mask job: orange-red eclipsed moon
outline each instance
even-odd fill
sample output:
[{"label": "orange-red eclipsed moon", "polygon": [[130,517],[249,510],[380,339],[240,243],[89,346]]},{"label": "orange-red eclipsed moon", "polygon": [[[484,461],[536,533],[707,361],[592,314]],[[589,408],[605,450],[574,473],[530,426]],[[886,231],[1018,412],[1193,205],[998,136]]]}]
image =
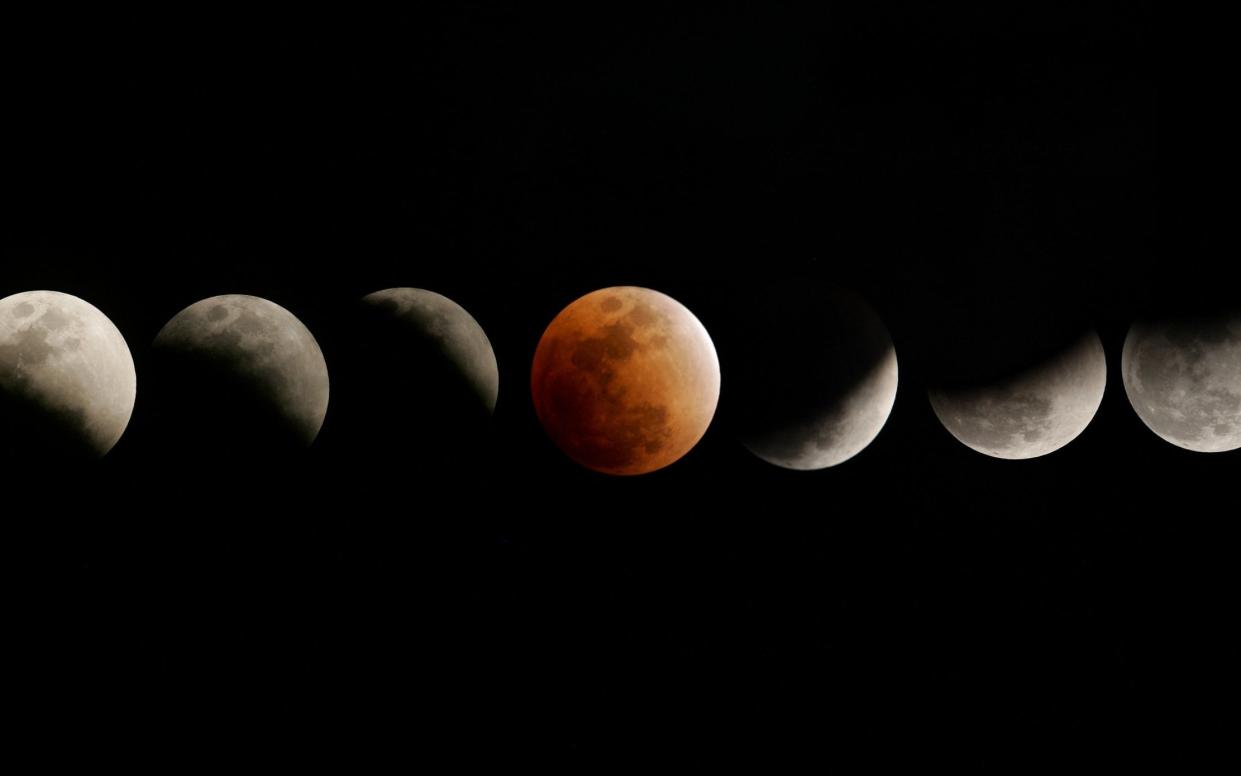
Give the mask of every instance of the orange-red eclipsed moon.
[{"label": "orange-red eclipsed moon", "polygon": [[570,457],[593,470],[620,475],[642,474],[664,467],[684,456],[704,435],[717,407],[721,374],[715,348],[705,328],[689,310],[667,295],[640,287],[612,287],[588,293],[565,308],[548,326],[535,353],[531,378],[533,402],[539,419],[553,441]]}]

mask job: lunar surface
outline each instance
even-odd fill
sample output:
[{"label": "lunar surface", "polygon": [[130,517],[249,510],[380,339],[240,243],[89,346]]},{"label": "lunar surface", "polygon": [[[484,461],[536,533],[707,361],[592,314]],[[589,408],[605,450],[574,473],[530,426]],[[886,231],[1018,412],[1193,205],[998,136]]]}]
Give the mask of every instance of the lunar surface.
[{"label": "lunar surface", "polygon": [[178,433],[190,435],[184,443],[210,446],[225,443],[240,451],[248,444],[305,446],[313,442],[323,424],[329,400],[329,377],[322,352],[310,331],[291,312],[265,299],[243,295],[224,295],[201,300],[178,313],[159,333],[154,344],[169,403],[168,421]]},{"label": "lunar surface", "polygon": [[422,373],[423,380],[441,377],[433,372],[444,372],[465,391],[471,394],[488,413],[493,412],[498,398],[499,382],[498,365],[490,342],[481,326],[465,309],[450,299],[434,292],[413,288],[394,288],[373,293],[363,298],[368,328],[367,339],[381,338],[390,343],[389,355],[396,359],[411,358],[414,362],[411,366]]},{"label": "lunar surface", "polygon": [[834,466],[854,456],[874,440],[885,423],[894,404],[898,379],[897,359],[890,336],[877,314],[857,295],[833,286],[799,289],[779,289],[748,307],[744,319],[748,328],[739,353],[737,391],[742,441],[751,452],[774,465],[797,470],[813,470]]},{"label": "lunar surface", "polygon": [[1129,331],[1122,352],[1122,377],[1127,396],[1140,419],[1159,437],[1179,447],[1198,452],[1222,452],[1241,448],[1241,313],[1235,310],[1230,314],[1198,319],[1134,324]]},{"label": "lunar surface", "polygon": [[715,348],[705,328],[692,313],[674,299],[656,291],[635,287],[611,287],[587,294],[566,307],[550,324],[537,347],[532,370],[532,395],[537,415],[552,440],[570,457],[588,468],[612,474],[633,475],[660,469],[680,459],[703,437],[714,415],[720,391],[720,367]]},{"label": "lunar surface", "polygon": [[979,452],[1003,459],[1026,459],[1045,455],[1059,449],[1080,435],[1093,418],[1101,402],[1106,382],[1106,361],[1102,345],[1096,333],[1092,329],[1070,346],[1041,363],[1007,378],[989,383],[964,387],[934,387],[929,392],[931,404],[940,421],[957,440]]},{"label": "lunar surface", "polygon": [[121,333],[103,313],[78,297],[51,291],[32,291],[0,299],[0,448],[17,455],[36,450],[58,454],[94,457],[105,455],[121,437],[129,422],[136,400],[136,373],[131,354]]}]

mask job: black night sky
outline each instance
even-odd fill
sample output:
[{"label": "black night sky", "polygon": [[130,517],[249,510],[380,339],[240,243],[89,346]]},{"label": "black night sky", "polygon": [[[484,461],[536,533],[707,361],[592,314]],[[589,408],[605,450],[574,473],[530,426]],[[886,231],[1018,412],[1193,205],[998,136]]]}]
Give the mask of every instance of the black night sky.
[{"label": "black night sky", "polygon": [[[452,764],[758,768],[947,765],[961,772],[1141,756],[1160,664],[1151,612],[1168,605],[1166,538],[1172,523],[1221,502],[1238,454],[1192,454],[1157,439],[1131,410],[1118,375],[1121,344],[1136,314],[1186,296],[1167,283],[1156,180],[1158,85],[1151,5],[992,3],[967,13],[932,3],[867,4],[803,11],[764,2],[747,11],[641,10],[588,3],[571,12],[424,6],[403,16],[143,14],[24,20],[9,31],[19,43],[6,73],[6,210],[0,296],[40,288],[74,293],[102,309],[126,336],[138,370],[138,403],[126,435],[105,459],[84,469],[18,461],[0,500],[15,581],[9,585],[12,702],[45,753],[189,763],[260,745],[274,756],[386,760],[417,769]],[[153,337],[176,312],[204,297],[235,292],[267,297],[297,314],[321,343],[336,394],[348,391],[356,355],[342,312],[361,295],[398,285],[433,289],[461,303],[487,331],[501,367],[495,422],[447,456],[418,434],[376,423],[358,436],[358,418],[334,403],[317,442],[305,454],[257,461],[224,447],[185,457],[162,446],[143,379]],[[644,477],[610,478],[573,464],[545,436],[530,404],[529,365],[543,328],[572,299],[611,284],[653,287],[686,304],[712,333],[722,365],[721,403],[707,436],[677,464]],[[773,283],[840,284],[863,294],[889,327],[901,368],[896,404],[880,436],[852,461],[819,472],[788,472],[760,461],[737,441],[728,369],[750,337],[749,296]],[[1092,321],[1108,354],[1108,388],[1095,420],[1077,440],[1045,458],[1009,462],[974,453],[947,434],[927,402],[926,382],[952,333],[1044,321]],[[401,410],[434,425],[434,407]]]}]

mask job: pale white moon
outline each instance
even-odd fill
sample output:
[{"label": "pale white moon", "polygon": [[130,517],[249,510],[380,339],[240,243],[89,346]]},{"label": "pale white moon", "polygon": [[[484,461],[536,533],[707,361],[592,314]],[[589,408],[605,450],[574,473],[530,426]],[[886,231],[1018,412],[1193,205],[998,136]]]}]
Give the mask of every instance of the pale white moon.
[{"label": "pale white moon", "polygon": [[0,302],[0,433],[15,433],[20,437],[34,434],[36,438],[3,440],[6,447],[37,443],[40,447],[74,448],[99,457],[111,450],[127,428],[135,403],[137,381],[133,359],[122,334],[102,312],[81,298],[55,291],[32,291],[11,295]]},{"label": "pale white moon", "polygon": [[979,452],[1002,459],[1027,459],[1049,454],[1069,443],[1083,432],[1095,415],[1101,403],[1106,383],[1106,361],[1102,344],[1096,332],[1092,329],[1061,353],[1010,378],[984,385],[955,388],[934,387],[928,393],[935,413],[943,425],[958,441]]},{"label": "pale white moon", "polygon": [[1241,448],[1241,312],[1212,318],[1154,323],[1134,323],[1127,336],[1122,353],[1122,379],[1129,401],[1143,423],[1162,439],[1185,449],[1201,452],[1222,452]]}]

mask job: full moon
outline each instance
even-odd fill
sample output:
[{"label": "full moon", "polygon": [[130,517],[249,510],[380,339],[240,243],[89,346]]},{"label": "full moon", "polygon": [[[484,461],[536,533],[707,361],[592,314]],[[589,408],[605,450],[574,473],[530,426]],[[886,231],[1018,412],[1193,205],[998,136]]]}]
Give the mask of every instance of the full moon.
[{"label": "full moon", "polygon": [[1007,377],[986,383],[957,386],[935,386],[928,393],[935,415],[958,441],[979,452],[1002,459],[1026,459],[1045,455],[1061,448],[1081,434],[1093,418],[1102,400],[1106,381],[1106,362],[1103,347],[1096,332],[1092,328],[1066,348],[1042,362]]},{"label": "full moon", "polygon": [[612,287],[589,293],[570,304],[551,322],[538,344],[533,363],[531,385],[536,414],[552,440],[572,459],[596,471],[620,475],[642,474],[665,467],[681,458],[703,437],[715,413],[720,391],[720,368],[715,348],[705,328],[689,310],[667,295],[640,287]]},{"label": "full moon", "polygon": [[0,450],[18,457],[36,451],[65,456],[100,457],[112,449],[127,428],[136,400],[136,373],[131,354],[121,333],[103,313],[82,299],[54,291],[35,291],[16,294],[0,300]]},{"label": "full moon", "polygon": [[183,445],[210,447],[227,445],[239,452],[273,446],[303,447],[313,443],[324,421],[329,399],[329,377],[324,357],[313,335],[291,312],[268,300],[248,295],[223,295],[201,300],[182,310],[164,326],[155,339],[154,349],[165,384],[169,431],[184,436]]},{"label": "full moon", "polygon": [[1123,346],[1121,367],[1124,387],[1131,404],[1141,420],[1159,437],[1179,447],[1197,452],[1222,452],[1241,448],[1241,311],[1235,309],[1230,313],[1217,316],[1133,324]]},{"label": "full moon", "polygon": [[794,470],[815,470],[837,465],[855,456],[876,438],[894,406],[898,377],[896,353],[888,331],[874,310],[855,294],[836,287],[812,285],[801,288],[777,288],[758,299],[748,298],[745,319],[748,336],[741,339],[737,392],[742,441],[751,452],[769,463]]}]

